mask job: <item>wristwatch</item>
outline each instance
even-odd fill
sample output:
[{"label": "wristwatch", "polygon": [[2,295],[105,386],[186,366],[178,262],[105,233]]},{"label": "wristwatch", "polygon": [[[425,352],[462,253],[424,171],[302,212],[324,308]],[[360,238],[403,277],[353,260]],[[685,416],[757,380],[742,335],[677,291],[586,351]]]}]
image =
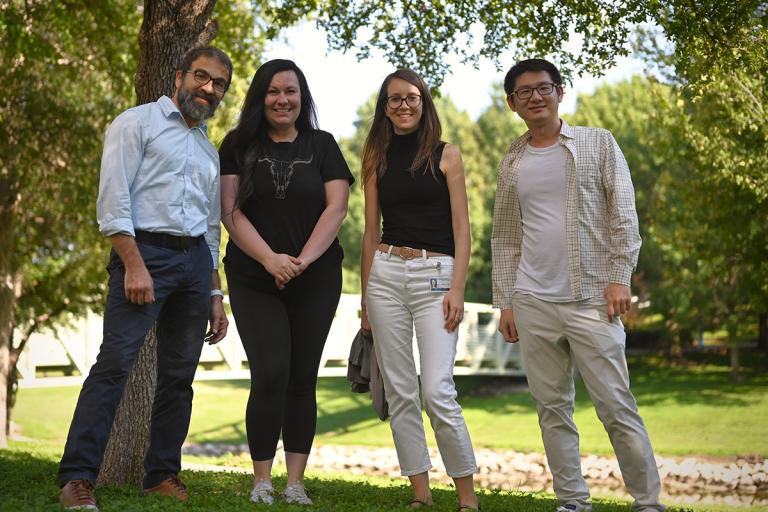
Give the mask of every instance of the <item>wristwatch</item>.
[{"label": "wristwatch", "polygon": [[217,296],[224,297],[224,293],[223,292],[221,289],[212,289],[210,293],[211,298],[212,297]]}]

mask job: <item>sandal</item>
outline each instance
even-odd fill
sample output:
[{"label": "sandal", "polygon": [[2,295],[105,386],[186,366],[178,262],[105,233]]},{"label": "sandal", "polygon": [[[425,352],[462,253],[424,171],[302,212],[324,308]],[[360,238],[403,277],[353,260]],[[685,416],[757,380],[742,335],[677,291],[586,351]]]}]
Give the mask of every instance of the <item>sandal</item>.
[{"label": "sandal", "polygon": [[424,499],[418,498],[414,498],[408,502],[406,506],[415,509],[425,507],[431,507],[432,503],[429,502]]},{"label": "sandal", "polygon": [[475,511],[479,512],[481,509],[479,502],[476,508],[469,505],[460,505],[458,509],[457,508],[457,512],[468,511]]}]

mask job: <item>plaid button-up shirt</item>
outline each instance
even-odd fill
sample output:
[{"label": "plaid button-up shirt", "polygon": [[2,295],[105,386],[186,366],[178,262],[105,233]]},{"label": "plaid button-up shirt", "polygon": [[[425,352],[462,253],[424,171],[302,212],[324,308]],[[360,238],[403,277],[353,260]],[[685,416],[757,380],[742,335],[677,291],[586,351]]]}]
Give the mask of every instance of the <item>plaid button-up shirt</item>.
[{"label": "plaid button-up shirt", "polygon": [[[580,300],[601,296],[609,283],[630,285],[631,275],[636,265],[641,244],[636,211],[634,191],[627,163],[617,143],[609,131],[598,128],[570,126],[562,121],[559,142],[566,150],[566,202],[565,215],[567,251],[572,300]],[[528,131],[512,143],[508,151],[500,163],[494,212],[492,238],[492,259],[493,305],[501,309],[510,309],[522,253],[523,225],[517,187],[521,160],[531,135]]]}]

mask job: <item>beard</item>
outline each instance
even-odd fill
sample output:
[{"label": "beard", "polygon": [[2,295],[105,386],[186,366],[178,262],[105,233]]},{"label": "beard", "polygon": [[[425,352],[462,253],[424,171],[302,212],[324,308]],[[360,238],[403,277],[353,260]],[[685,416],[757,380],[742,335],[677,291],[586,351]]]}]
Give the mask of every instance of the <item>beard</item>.
[{"label": "beard", "polygon": [[[212,94],[208,94],[199,90],[195,91],[191,91],[181,86],[178,93],[178,99],[181,113],[197,121],[202,121],[211,117],[218,106],[219,102],[218,98]],[[208,104],[202,104],[195,101],[196,96],[208,100]]]}]

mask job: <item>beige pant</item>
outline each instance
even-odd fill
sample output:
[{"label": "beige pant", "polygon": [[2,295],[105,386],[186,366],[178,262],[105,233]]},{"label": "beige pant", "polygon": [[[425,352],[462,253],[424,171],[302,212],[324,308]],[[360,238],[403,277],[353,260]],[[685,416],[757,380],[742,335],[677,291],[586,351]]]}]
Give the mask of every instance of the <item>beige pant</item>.
[{"label": "beige pant", "polygon": [[470,438],[457,398],[453,375],[453,371],[458,333],[445,331],[442,303],[445,292],[441,290],[452,281],[453,258],[448,256],[403,260],[396,256],[376,251],[367,286],[366,297],[367,310],[374,337],[374,345],[384,383],[391,419],[390,424],[402,475],[411,476],[428,471],[432,466],[427,448],[419,392],[419,380],[413,354],[413,331],[415,327],[419,355],[422,398],[448,475],[455,478],[468,476],[478,471]]},{"label": "beige pant", "polygon": [[578,368],[597,412],[610,438],[628,491],[635,499],[632,509],[645,512],[666,510],[659,502],[660,480],[650,441],[631,391],[625,355],[625,335],[622,323],[618,318],[609,324],[605,302],[601,299],[591,299],[577,302],[555,303],[540,300],[530,295],[516,294],[512,300],[516,325],[526,366],[530,391],[536,403],[547,459],[554,478],[554,490],[561,504],[589,505],[590,495],[581,471],[578,433],[573,417],[575,392],[573,376],[573,365]]}]

